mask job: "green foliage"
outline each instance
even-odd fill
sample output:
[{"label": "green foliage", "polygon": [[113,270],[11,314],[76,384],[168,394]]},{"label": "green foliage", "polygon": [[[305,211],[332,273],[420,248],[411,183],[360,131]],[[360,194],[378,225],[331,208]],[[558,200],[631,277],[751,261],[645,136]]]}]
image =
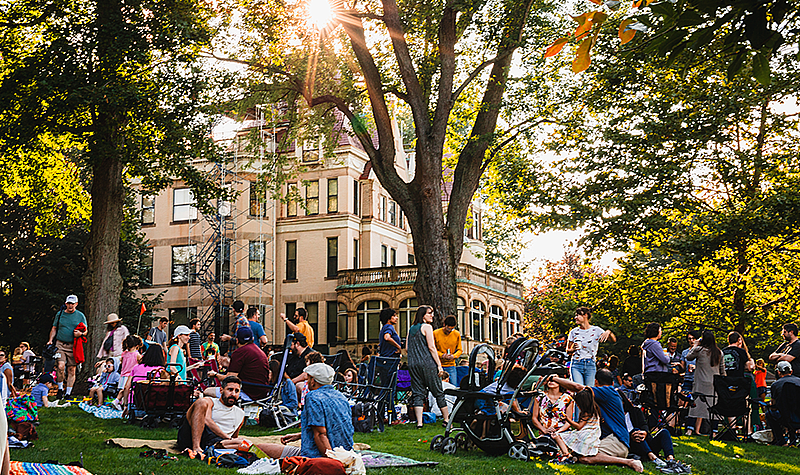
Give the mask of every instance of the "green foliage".
[{"label": "green foliage", "polygon": [[523,240],[521,230],[517,223],[506,215],[500,214],[488,208],[483,215],[483,241],[486,247],[485,258],[486,270],[495,274],[514,281],[522,282],[529,268],[529,264],[525,263],[522,256],[526,244]]},{"label": "green foliage", "polygon": [[762,347],[773,342],[776,321],[795,319],[784,303],[794,299],[796,285],[790,282],[795,268],[798,183],[798,117],[783,104],[796,98],[798,59],[789,53],[774,56],[773,82],[765,87],[748,75],[728,79],[726,61],[711,51],[701,55],[705,64],[698,66],[678,58],[670,69],[643,55],[616,56],[602,47],[596,58],[597,68],[584,75],[573,90],[573,113],[567,113],[567,125],[558,124],[547,141],[556,158],[547,169],[531,162],[526,171],[506,175],[529,176],[535,187],[502,190],[506,204],[529,218],[531,224],[538,227],[584,227],[587,233],[584,242],[593,250],[617,249],[628,253],[628,266],[608,286],[609,298],[603,301],[624,331],[640,331],[635,326],[648,321],[669,322],[674,328],[704,325],[726,332],[734,329],[758,340]]},{"label": "green foliage", "polygon": [[[81,277],[87,266],[82,252],[89,236],[84,224],[54,235],[37,232],[42,215],[51,211],[24,204],[27,198],[22,196],[12,197],[3,195],[0,217],[0,252],[3,256],[0,266],[0,314],[7,318],[0,319],[0,347],[14,347],[22,340],[30,342],[34,351],[38,354],[47,340],[54,316],[68,294],[78,294],[80,301],[80,309],[85,310],[85,292],[81,284]],[[131,331],[135,331],[142,301],[133,294],[140,286],[141,259],[147,247],[134,219],[128,219],[124,226],[125,231],[120,241],[120,268],[124,283],[119,314]],[[46,218],[61,223],[69,221],[66,209],[61,209]],[[143,298],[150,313],[160,302],[160,295],[150,295]],[[143,322],[148,322],[146,313]]]}]

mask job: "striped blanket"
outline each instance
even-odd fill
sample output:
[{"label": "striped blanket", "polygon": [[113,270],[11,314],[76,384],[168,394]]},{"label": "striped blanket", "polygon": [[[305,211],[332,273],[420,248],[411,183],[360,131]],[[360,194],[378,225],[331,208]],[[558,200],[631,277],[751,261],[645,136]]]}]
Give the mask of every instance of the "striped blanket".
[{"label": "striped blanket", "polygon": [[83,468],[74,466],[68,466],[52,464],[30,463],[25,462],[11,461],[10,466],[10,475],[91,475],[91,473]]}]

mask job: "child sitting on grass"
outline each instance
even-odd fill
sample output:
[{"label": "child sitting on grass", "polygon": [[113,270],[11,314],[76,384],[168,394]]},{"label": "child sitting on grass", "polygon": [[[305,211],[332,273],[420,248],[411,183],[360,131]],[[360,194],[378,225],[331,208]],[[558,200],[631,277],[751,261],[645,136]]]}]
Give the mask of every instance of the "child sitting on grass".
[{"label": "child sitting on grass", "polygon": [[37,386],[36,386],[31,390],[31,394],[36,404],[37,408],[46,407],[50,407],[50,403],[48,397],[50,390],[56,387],[55,382],[51,374],[45,373],[39,377]]},{"label": "child sitting on grass", "polygon": [[118,387],[120,379],[120,375],[115,368],[115,363],[113,358],[109,358],[105,360],[104,371],[95,379],[93,387],[89,390],[90,406],[92,403],[94,397],[97,397],[97,406],[102,406],[104,403],[104,397],[103,392],[108,390],[111,385]]},{"label": "child sitting on grass", "polygon": [[[570,458],[571,452],[584,456],[590,456],[597,455],[600,442],[601,429],[600,424],[600,410],[595,401],[592,389],[584,388],[572,397],[580,412],[580,416],[577,422],[567,418],[567,423],[552,435],[562,453],[558,463],[575,463],[574,459]],[[571,427],[576,430],[566,432]]]}]

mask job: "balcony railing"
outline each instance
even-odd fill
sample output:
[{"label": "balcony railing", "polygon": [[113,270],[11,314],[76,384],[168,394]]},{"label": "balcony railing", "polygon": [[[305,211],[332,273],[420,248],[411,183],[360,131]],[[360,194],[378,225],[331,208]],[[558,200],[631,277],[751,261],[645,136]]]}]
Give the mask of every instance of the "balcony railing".
[{"label": "balcony railing", "polygon": [[[417,266],[401,266],[397,267],[374,268],[349,270],[338,270],[338,288],[344,288],[361,286],[386,285],[396,285],[412,283],[416,280]],[[457,277],[458,282],[472,283],[522,299],[523,289],[521,284],[466,264],[462,264],[458,266]]]}]

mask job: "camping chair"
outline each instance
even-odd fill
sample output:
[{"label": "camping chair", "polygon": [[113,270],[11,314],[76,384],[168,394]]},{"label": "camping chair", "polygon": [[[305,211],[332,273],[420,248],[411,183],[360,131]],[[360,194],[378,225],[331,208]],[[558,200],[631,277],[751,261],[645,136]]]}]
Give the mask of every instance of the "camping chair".
[{"label": "camping chair", "polygon": [[199,359],[194,365],[187,366],[188,373],[194,384],[199,387],[201,391],[218,385],[216,377],[208,377],[208,372],[210,371],[219,372],[218,364],[215,358],[212,358],[204,361]]},{"label": "camping chair", "polygon": [[[290,334],[286,336],[283,348],[280,371],[276,384],[273,386],[267,386],[269,389],[267,396],[261,399],[247,402],[242,404],[242,408],[246,414],[251,415],[257,414],[257,418],[260,423],[276,426],[276,431],[281,431],[295,426],[299,424],[300,420],[295,413],[282,404],[281,389],[285,381],[284,376],[287,361],[294,335]],[[242,387],[264,387],[264,385],[242,381]]]},{"label": "camping chair", "polygon": [[411,380],[410,371],[407,369],[398,369],[397,374],[396,392],[395,397],[396,405],[406,405],[410,403],[411,391]]},{"label": "camping chair", "polygon": [[332,355],[322,355],[325,363],[333,368],[335,372],[339,372],[340,370],[342,355],[341,353],[337,353]]},{"label": "camping chair", "polygon": [[738,440],[736,433],[736,418],[743,418],[743,427],[748,427],[750,410],[749,403],[751,402],[749,397],[751,380],[747,378],[714,375],[714,388],[716,399],[715,405],[709,407],[709,422],[716,421],[720,423],[716,434],[712,434],[712,440]]},{"label": "camping chair", "polygon": [[790,443],[798,441],[797,432],[800,428],[800,386],[791,383],[783,384],[777,404],[780,415],[780,425],[787,429]]},{"label": "camping chair", "polygon": [[391,423],[397,416],[394,404],[398,369],[400,358],[373,356],[370,360],[367,372],[368,383],[359,388],[355,401],[365,403],[373,406],[377,415],[379,432],[384,432],[384,416]]},{"label": "camping chair", "polygon": [[640,397],[640,401],[649,417],[648,425],[652,428],[651,435],[663,428],[677,427],[681,412],[688,412],[678,406],[679,383],[677,375],[670,372],[649,372],[644,374],[644,390]]}]

